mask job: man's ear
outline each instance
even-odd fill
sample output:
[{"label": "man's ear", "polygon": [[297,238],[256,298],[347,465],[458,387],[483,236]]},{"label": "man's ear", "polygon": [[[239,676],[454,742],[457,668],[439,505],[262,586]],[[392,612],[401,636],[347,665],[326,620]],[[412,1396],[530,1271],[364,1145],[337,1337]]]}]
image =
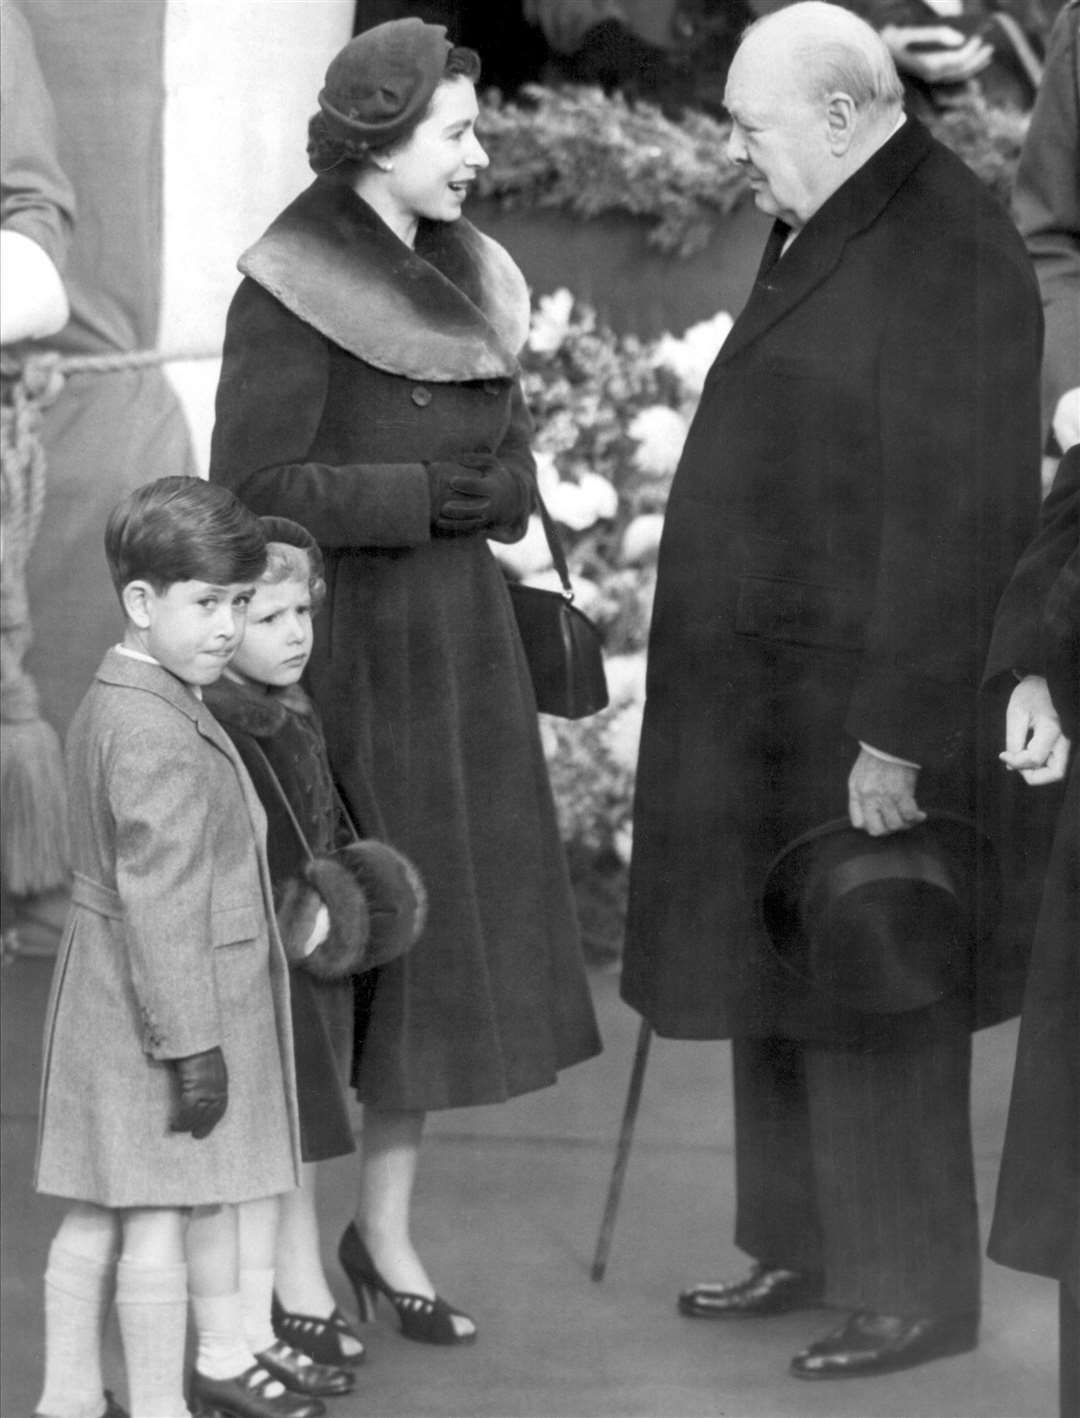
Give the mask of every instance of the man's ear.
[{"label": "man's ear", "polygon": [[826,105],[827,137],[831,151],[838,157],[844,156],[848,151],[853,140],[857,120],[856,105],[849,95],[841,91],[829,96]]},{"label": "man's ear", "polygon": [[124,610],[130,621],[138,628],[144,630],[150,627],[153,617],[153,606],[157,595],[148,581],[134,580],[125,585],[121,593],[121,599]]}]

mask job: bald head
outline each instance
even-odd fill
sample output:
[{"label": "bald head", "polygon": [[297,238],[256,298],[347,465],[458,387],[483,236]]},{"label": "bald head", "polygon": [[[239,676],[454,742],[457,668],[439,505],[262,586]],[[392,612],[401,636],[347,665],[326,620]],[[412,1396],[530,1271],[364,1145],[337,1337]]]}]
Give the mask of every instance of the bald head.
[{"label": "bald head", "polygon": [[758,207],[797,230],[890,138],[902,115],[902,88],[890,54],[876,32],[850,12],[821,0],[801,0],[758,21],[748,29],[730,67],[724,98],[732,124],[727,153],[746,173]]},{"label": "bald head", "polygon": [[821,102],[837,91],[849,95],[860,111],[887,110],[891,124],[898,115],[904,98],[902,86],[893,59],[881,38],[871,26],[847,10],[824,0],[801,0],[755,21],[745,32],[736,57],[744,63],[782,69],[804,97]]}]

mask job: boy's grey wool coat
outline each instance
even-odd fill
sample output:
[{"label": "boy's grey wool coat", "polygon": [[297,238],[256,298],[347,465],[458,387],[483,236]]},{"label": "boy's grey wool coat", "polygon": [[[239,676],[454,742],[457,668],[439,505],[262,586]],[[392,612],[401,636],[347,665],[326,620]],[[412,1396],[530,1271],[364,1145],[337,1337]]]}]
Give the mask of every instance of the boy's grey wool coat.
[{"label": "boy's grey wool coat", "polygon": [[[40,1191],[113,1208],[235,1202],[279,1193],[297,1186],[299,1154],[286,960],[275,928],[264,843],[265,818],[249,778],[225,733],[192,692],[163,667],[109,650],[70,727],[67,744],[73,866],[72,908],[56,964],[47,1016],[36,1186]],[[216,1047],[223,1049],[229,1081],[228,1111],[207,1139],[168,1131],[176,1084],[169,1060]]]}]

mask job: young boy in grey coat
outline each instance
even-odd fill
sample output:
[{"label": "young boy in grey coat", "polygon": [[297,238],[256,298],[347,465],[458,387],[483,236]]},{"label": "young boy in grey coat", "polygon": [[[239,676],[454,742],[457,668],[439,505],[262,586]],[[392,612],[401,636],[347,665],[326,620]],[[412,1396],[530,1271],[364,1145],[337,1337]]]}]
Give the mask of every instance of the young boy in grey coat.
[{"label": "young boy in grey coat", "polygon": [[[198,1398],[222,1398],[221,1411],[311,1418],[323,1408],[272,1383],[243,1342],[236,1214],[298,1184],[298,1147],[286,963],[273,920],[262,809],[230,741],[201,702],[202,689],[219,677],[242,637],[247,605],[265,562],[265,539],[256,519],[226,491],[195,478],[167,477],[133,492],[109,516],[105,551],[126,619],[123,642],[108,651],[72,723],[67,744],[73,855],[72,907],[56,966],[47,1015],[36,1187],[71,1202],[50,1250],[46,1277],[46,1371],[38,1418],[113,1418],[123,1412],[102,1386],[100,1335],[114,1285],[133,1418],[184,1418],[183,1367],[189,1280],[199,1341],[194,1388]],[[223,1391],[202,1395],[199,1377]]]}]

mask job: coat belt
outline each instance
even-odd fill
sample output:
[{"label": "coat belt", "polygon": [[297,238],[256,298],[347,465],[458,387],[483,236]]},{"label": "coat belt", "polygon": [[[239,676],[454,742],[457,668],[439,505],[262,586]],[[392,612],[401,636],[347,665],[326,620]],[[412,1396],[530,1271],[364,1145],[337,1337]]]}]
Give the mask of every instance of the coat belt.
[{"label": "coat belt", "polygon": [[125,914],[121,898],[115,890],[76,871],[72,873],[71,903],[111,919],[122,920]]}]

